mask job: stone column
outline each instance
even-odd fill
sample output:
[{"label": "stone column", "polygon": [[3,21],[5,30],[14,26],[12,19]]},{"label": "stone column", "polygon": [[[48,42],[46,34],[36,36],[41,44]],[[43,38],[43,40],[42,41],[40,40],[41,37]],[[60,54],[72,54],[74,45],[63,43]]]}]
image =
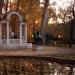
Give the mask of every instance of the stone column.
[{"label": "stone column", "polygon": [[25,24],[25,41],[27,44],[27,24]]},{"label": "stone column", "polygon": [[2,27],[2,24],[0,22],[0,41],[2,38],[2,29],[1,31]]},{"label": "stone column", "polygon": [[7,44],[9,47],[9,22],[7,20]]},{"label": "stone column", "polygon": [[22,23],[20,23],[20,37],[19,35],[20,39],[20,47],[22,44]]}]

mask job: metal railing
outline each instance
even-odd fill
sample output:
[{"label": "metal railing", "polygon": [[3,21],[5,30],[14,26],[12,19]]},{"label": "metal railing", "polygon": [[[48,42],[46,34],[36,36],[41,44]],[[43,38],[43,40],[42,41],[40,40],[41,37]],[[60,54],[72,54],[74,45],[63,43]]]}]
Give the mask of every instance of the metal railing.
[{"label": "metal railing", "polygon": [[48,57],[44,56],[0,56],[0,75],[75,75],[75,60],[68,60],[62,59],[54,58],[47,56]]},{"label": "metal railing", "polygon": [[9,42],[10,40],[10,44],[15,44],[13,45],[18,44],[20,43],[19,39],[10,39]]},{"label": "metal railing", "polygon": [[[9,39],[9,43],[12,44],[19,44],[20,43],[20,39]],[[7,39],[0,39],[0,44],[7,44]],[[22,39],[22,43],[24,44],[28,42],[24,39]]]},{"label": "metal railing", "polygon": [[[13,48],[13,49],[16,48],[20,48],[20,39],[9,39],[9,46],[7,43],[7,39],[0,39],[0,48],[2,49]],[[25,46],[24,47],[28,44],[27,43],[25,39],[22,39],[22,40],[21,46]]]}]

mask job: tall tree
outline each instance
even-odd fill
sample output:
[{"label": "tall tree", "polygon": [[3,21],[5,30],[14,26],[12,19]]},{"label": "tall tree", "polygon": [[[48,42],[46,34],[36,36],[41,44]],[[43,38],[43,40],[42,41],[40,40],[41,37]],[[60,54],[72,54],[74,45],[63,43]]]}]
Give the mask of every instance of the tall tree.
[{"label": "tall tree", "polygon": [[22,14],[25,19],[25,21],[27,24],[28,35],[28,39],[31,39],[32,38],[33,30],[33,28],[35,32],[40,26],[41,20],[41,10],[39,2],[39,0],[21,0],[20,5],[19,3],[20,10]]},{"label": "tall tree", "polygon": [[74,37],[73,39],[74,35],[74,31],[75,25],[74,27],[75,23],[75,0],[73,0],[71,6],[70,10],[72,14],[73,17],[70,23],[70,36],[69,41],[70,39],[69,46],[71,49],[73,42]]},{"label": "tall tree", "polygon": [[70,39],[69,46],[71,49],[73,42],[73,36],[74,28],[75,20],[75,16],[74,5],[72,8],[73,19],[71,20],[70,29]]}]

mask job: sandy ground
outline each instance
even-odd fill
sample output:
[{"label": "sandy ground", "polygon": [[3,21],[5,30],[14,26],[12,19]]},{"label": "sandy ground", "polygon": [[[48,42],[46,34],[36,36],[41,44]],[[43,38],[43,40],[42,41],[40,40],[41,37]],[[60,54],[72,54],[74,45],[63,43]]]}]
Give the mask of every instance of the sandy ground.
[{"label": "sandy ground", "polygon": [[34,47],[30,49],[31,48],[27,49],[28,48],[20,49],[0,49],[0,55],[3,56],[11,56],[9,55],[14,56],[37,56],[42,55],[42,56],[54,54],[75,54],[75,49],[73,48],[61,48],[55,47],[41,46],[37,46],[39,47]]}]

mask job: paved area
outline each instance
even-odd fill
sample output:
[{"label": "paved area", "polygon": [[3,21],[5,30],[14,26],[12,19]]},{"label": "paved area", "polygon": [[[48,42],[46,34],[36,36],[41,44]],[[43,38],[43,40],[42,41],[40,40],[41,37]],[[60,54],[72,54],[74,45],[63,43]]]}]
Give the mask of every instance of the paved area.
[{"label": "paved area", "polygon": [[0,55],[7,56],[12,56],[10,55],[15,56],[38,56],[41,55],[39,56],[43,55],[45,56],[45,55],[58,54],[75,54],[75,49],[73,47],[72,49],[68,48],[63,48],[53,47],[41,46],[37,46],[39,47],[34,47],[31,49],[25,49],[27,48],[23,49],[0,49]]}]

